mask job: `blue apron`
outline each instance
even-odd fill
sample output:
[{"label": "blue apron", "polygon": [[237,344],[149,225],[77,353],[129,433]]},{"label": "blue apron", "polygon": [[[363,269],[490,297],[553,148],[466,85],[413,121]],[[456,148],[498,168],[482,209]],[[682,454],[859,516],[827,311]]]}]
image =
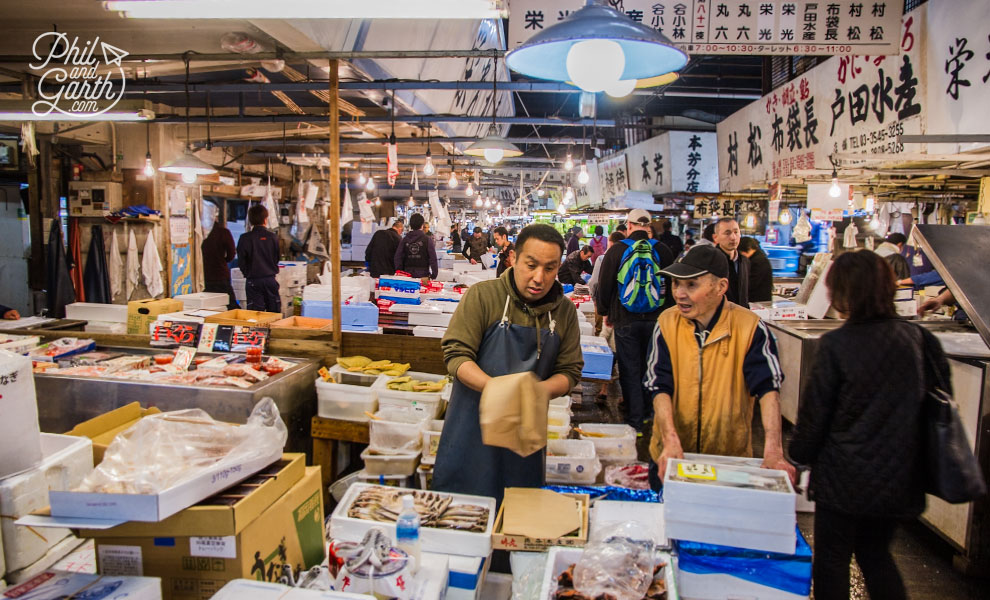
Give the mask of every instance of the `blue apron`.
[{"label": "blue apron", "polygon": [[[471,389],[455,378],[434,468],[433,490],[494,497],[500,506],[506,487],[539,487],[545,484],[545,448],[524,458],[508,449],[482,444],[479,408],[481,393]],[[504,317],[486,330],[477,354],[477,365],[492,378],[532,370],[541,381],[549,378],[553,372],[561,343],[552,318],[548,312],[548,329],[540,329],[512,324],[507,317],[508,304],[511,300],[507,298]]]}]

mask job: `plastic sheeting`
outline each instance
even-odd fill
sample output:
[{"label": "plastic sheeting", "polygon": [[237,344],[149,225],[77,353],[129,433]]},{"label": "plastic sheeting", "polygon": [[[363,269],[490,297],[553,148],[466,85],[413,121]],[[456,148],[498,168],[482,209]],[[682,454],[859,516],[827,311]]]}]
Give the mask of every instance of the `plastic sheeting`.
[{"label": "plastic sheeting", "polygon": [[689,573],[702,574],[725,574],[801,596],[809,596],[811,588],[812,566],[812,550],[797,527],[797,541],[796,552],[792,555],[685,541],[677,541],[676,546],[679,554],[678,568]]},{"label": "plastic sheeting", "polygon": [[651,490],[635,490],[614,486],[544,486],[544,488],[560,493],[575,494],[587,494],[593,500],[603,499],[613,501],[630,501],[662,503],[662,492],[655,492]]}]

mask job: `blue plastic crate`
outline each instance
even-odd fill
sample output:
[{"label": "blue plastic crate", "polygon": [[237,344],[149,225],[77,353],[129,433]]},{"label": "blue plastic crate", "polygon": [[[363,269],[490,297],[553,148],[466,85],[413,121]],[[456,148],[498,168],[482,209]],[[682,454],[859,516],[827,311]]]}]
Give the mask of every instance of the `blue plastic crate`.
[{"label": "blue plastic crate", "polygon": [[[361,327],[370,327],[377,328],[379,312],[378,307],[370,302],[357,302],[359,303],[343,304],[341,312],[341,328],[347,328],[352,326]],[[333,319],[333,303],[328,301],[303,300],[302,305],[302,316],[328,319]]]},{"label": "blue plastic crate", "polygon": [[[582,377],[592,379],[611,379],[613,360],[613,355],[611,351],[601,352],[591,352],[585,351],[585,344],[582,344],[582,349],[584,360],[584,366],[582,372]],[[609,348],[605,347],[606,351]]]}]

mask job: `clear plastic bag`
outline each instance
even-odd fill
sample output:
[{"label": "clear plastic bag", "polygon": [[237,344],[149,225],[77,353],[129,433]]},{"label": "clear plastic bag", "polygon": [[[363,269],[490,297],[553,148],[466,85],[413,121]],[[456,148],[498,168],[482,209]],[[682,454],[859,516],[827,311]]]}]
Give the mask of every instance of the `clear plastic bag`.
[{"label": "clear plastic bag", "polygon": [[657,558],[652,541],[639,539],[642,535],[641,528],[632,522],[626,522],[608,531],[595,535],[586,547],[574,569],[574,589],[588,598],[596,598],[604,594],[619,600],[640,600],[646,595],[653,580]]},{"label": "clear plastic bag", "polygon": [[514,575],[512,583],[512,593],[511,600],[535,600],[539,599],[546,568],[547,558],[547,553],[519,552],[510,552],[511,570]]},{"label": "clear plastic bag", "polygon": [[237,425],[216,421],[201,409],[182,410],[150,415],[115,437],[105,453],[103,462],[90,473],[76,491],[103,493],[154,494],[199,475],[202,469],[211,468],[221,462],[243,462],[265,456],[283,448],[287,439],[287,429],[272,398],[264,398],[254,408],[246,424]]}]

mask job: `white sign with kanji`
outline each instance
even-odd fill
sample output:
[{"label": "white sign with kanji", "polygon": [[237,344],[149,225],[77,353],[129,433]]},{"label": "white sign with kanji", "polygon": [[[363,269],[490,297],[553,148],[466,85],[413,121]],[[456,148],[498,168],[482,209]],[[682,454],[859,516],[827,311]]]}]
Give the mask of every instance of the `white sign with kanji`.
[{"label": "white sign with kanji", "polygon": [[669,139],[668,134],[662,134],[629,147],[625,150],[628,160],[631,189],[656,194],[663,194],[671,191],[671,159]]},{"label": "white sign with kanji", "polygon": [[[608,4],[634,20],[653,27],[687,53],[766,55],[893,54],[898,53],[898,34],[903,0],[767,0],[605,0]],[[584,0],[509,0],[509,48],[515,48],[534,34],[552,25],[584,6]]]},{"label": "white sign with kanji", "polygon": [[600,184],[602,201],[607,205],[611,206],[618,199],[624,196],[629,187],[629,182],[626,155],[624,152],[598,161],[598,175]]},{"label": "white sign with kanji", "polygon": [[718,165],[717,138],[715,132],[698,132],[672,131],[665,135],[669,137],[669,153],[671,157],[671,187],[673,192],[698,193],[715,193],[719,192],[718,181]]}]

